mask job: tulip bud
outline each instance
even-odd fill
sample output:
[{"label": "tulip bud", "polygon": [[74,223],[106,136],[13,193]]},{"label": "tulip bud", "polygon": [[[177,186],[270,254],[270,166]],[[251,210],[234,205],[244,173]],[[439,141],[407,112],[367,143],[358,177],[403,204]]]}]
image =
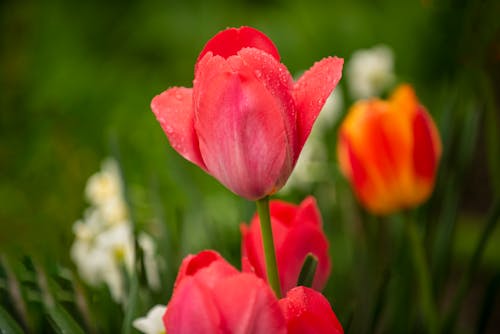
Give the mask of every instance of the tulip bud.
[{"label": "tulip bud", "polygon": [[416,207],[429,198],[434,186],[435,178],[442,149],[440,137],[433,120],[426,110],[419,102],[412,87],[408,85],[401,85],[386,102],[379,99],[364,100],[357,102],[350,110],[339,130],[337,151],[341,171],[350,182],[358,199],[367,210],[375,214],[389,214],[398,210]]},{"label": "tulip bud", "polygon": [[[278,200],[270,201],[270,212],[280,283],[283,295],[297,285],[304,262],[310,254],[317,259],[318,263],[312,283],[312,287],[317,290],[321,290],[325,285],[331,270],[331,263],[328,251],[328,241],[322,229],[322,220],[314,197],[308,197],[298,206]],[[262,244],[262,236],[259,217],[255,214],[249,226],[241,224],[242,238],[242,256],[243,270],[253,272],[262,279],[266,279],[264,254]]]}]

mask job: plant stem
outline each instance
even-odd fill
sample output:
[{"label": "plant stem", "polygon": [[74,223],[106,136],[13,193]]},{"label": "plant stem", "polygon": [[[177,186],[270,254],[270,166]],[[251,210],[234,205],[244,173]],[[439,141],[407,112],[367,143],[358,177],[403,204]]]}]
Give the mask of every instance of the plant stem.
[{"label": "plant stem", "polygon": [[417,275],[419,287],[420,299],[423,310],[422,310],[425,317],[429,333],[434,334],[438,333],[438,329],[437,308],[434,299],[428,263],[427,263],[423,246],[422,241],[418,233],[416,222],[412,219],[408,219],[405,223],[410,243],[411,251],[413,256],[414,264]]},{"label": "plant stem", "polygon": [[269,197],[267,196],[256,201],[257,209],[259,215],[265,258],[267,279],[269,284],[276,294],[277,298],[281,298],[281,290],[278,272],[275,250],[270,216],[269,203]]}]

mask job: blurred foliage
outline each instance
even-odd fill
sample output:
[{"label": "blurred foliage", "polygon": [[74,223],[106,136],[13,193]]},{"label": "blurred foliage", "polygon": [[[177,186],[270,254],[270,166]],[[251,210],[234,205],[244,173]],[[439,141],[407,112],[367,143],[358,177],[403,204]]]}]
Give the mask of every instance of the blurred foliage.
[{"label": "blurred foliage", "polygon": [[[163,291],[140,299],[135,314],[142,315],[154,303],[167,303],[181,257],[205,248],[215,248],[236,266],[240,260],[239,223],[251,220],[255,205],[236,197],[209,176],[180,157],[170,147],[148,106],[153,96],[173,85],[191,86],[194,61],[207,39],[228,26],[252,25],[272,37],[291,73],[302,71],[324,56],[335,55],[348,59],[355,50],[383,43],[394,50],[398,80],[413,83],[422,102],[435,117],[442,135],[444,152],[434,198],[417,212],[425,238],[440,309],[446,306],[456,285],[454,275],[464,272],[492,203],[500,197],[500,20],[500,3],[494,0],[348,1],[295,0],[137,1],[100,1],[26,0],[0,2],[0,253],[2,257],[0,268],[0,326],[18,323],[25,329],[43,328],[43,332],[57,331],[57,324],[67,320],[58,307],[62,304],[88,332],[117,332],[121,325],[112,322],[125,316],[124,311],[110,301],[106,290],[90,291],[74,276],[69,251],[73,238],[72,225],[86,207],[82,194],[87,178],[98,169],[102,159],[109,155],[119,157],[136,226],[155,235],[164,258]],[[414,306],[414,275],[399,218],[380,219],[367,216],[357,205],[335,162],[336,126],[329,132],[330,181],[312,186],[312,193],[318,200],[331,246],[334,269],[325,291],[347,332],[420,332],[421,321]],[[498,288],[500,267],[499,230],[494,231],[468,301],[485,296],[481,313],[468,306],[458,324],[464,333],[500,327]],[[310,193],[297,191],[283,197],[297,203]],[[39,279],[56,280],[44,287]],[[344,89],[346,107],[352,103]]]}]

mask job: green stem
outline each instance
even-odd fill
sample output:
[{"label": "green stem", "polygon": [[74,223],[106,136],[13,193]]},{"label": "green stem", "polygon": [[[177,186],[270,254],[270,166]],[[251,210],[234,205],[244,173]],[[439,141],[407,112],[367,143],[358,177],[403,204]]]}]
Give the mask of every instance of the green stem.
[{"label": "green stem", "polygon": [[452,330],[459,312],[464,298],[472,282],[473,277],[479,266],[482,255],[486,247],[488,241],[500,219],[500,200],[497,200],[494,204],[487,220],[487,222],[473,254],[468,265],[467,271],[462,277],[456,294],[451,304],[449,311],[446,316],[444,323],[444,332],[452,332]]},{"label": "green stem", "polygon": [[272,231],[269,206],[269,197],[267,196],[256,201],[258,214],[259,214],[260,222],[265,258],[267,278],[269,284],[276,294],[277,298],[281,298],[281,290],[278,272],[275,250]]},{"label": "green stem", "polygon": [[409,219],[405,223],[410,243],[411,250],[413,257],[415,269],[417,273],[421,303],[428,328],[430,334],[434,334],[438,333],[438,329],[437,308],[434,300],[429,268],[426,259],[422,241],[418,233],[416,223],[413,219]]}]

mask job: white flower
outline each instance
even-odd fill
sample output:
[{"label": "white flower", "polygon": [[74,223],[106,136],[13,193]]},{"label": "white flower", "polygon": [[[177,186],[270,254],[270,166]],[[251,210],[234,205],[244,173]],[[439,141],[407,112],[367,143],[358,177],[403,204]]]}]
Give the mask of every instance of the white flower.
[{"label": "white flower", "polygon": [[118,302],[122,302],[125,295],[124,286],[123,268],[130,272],[132,270],[134,258],[133,239],[128,225],[123,224],[109,229],[103,232],[93,239],[88,240],[84,239],[76,239],[71,248],[71,256],[77,267],[80,275],[85,281],[91,285],[96,286],[102,283],[106,283],[114,300]]},{"label": "white flower", "polygon": [[74,227],[76,238],[71,248],[71,257],[77,266],[80,276],[89,284],[95,286],[105,283],[110,290],[111,295],[115,301],[122,302],[125,295],[124,286],[124,268],[129,272],[133,270],[134,258],[134,247],[133,238],[129,222],[96,231],[91,230],[95,225],[94,220],[90,220],[90,224],[81,221],[76,223]]},{"label": "white flower", "polygon": [[113,226],[103,232],[96,237],[96,247],[104,249],[110,256],[117,265],[124,265],[130,272],[133,268],[134,258],[134,242],[131,228],[129,223],[126,223]]},{"label": "white flower", "polygon": [[85,191],[87,199],[94,205],[99,206],[103,204],[108,200],[117,196],[122,197],[122,188],[118,164],[114,159],[108,158],[103,162],[101,171],[94,174],[88,180]]},{"label": "white flower", "polygon": [[133,270],[135,256],[134,241],[130,223],[128,219],[128,210],[124,199],[118,164],[114,159],[108,158],[103,162],[101,171],[91,176],[88,181],[85,191],[86,196],[93,205],[85,211],[84,219],[76,222],[72,228],[76,238],[71,249],[71,256],[77,267],[80,275],[87,283],[94,286],[104,283],[108,286],[113,299],[118,302],[124,301],[125,293],[125,275]]},{"label": "white flower", "polygon": [[384,45],[379,45],[369,49],[365,49],[359,50],[353,53],[346,69],[346,77],[348,81],[351,96],[355,99],[362,99],[377,96],[390,86],[395,78],[393,70],[394,62],[393,52],[390,48]]},{"label": "white flower", "polygon": [[95,210],[94,208],[90,208],[85,211],[84,219],[76,222],[73,226],[73,231],[77,239],[85,240],[90,241],[94,240],[99,233],[103,231],[105,225],[101,218],[99,210]]},{"label": "white flower", "polygon": [[112,265],[109,258],[103,249],[96,248],[92,241],[80,239],[76,239],[71,248],[71,257],[77,266],[80,277],[91,285],[96,286],[104,282],[103,269],[108,268]]},{"label": "white flower", "polygon": [[160,284],[160,280],[157,262],[156,259],[156,246],[152,237],[147,234],[143,232],[138,235],[138,243],[142,250],[143,251],[145,272],[148,284],[153,290],[157,290],[161,287]]},{"label": "white flower", "polygon": [[146,334],[164,334],[166,333],[163,325],[162,318],[166,311],[167,306],[163,305],[156,305],[149,311],[145,317],[141,317],[133,321],[133,326],[137,329]]},{"label": "white flower", "polygon": [[122,223],[128,219],[128,210],[126,204],[121,196],[116,196],[109,198],[100,205],[99,210],[103,220],[106,225],[112,225]]}]

